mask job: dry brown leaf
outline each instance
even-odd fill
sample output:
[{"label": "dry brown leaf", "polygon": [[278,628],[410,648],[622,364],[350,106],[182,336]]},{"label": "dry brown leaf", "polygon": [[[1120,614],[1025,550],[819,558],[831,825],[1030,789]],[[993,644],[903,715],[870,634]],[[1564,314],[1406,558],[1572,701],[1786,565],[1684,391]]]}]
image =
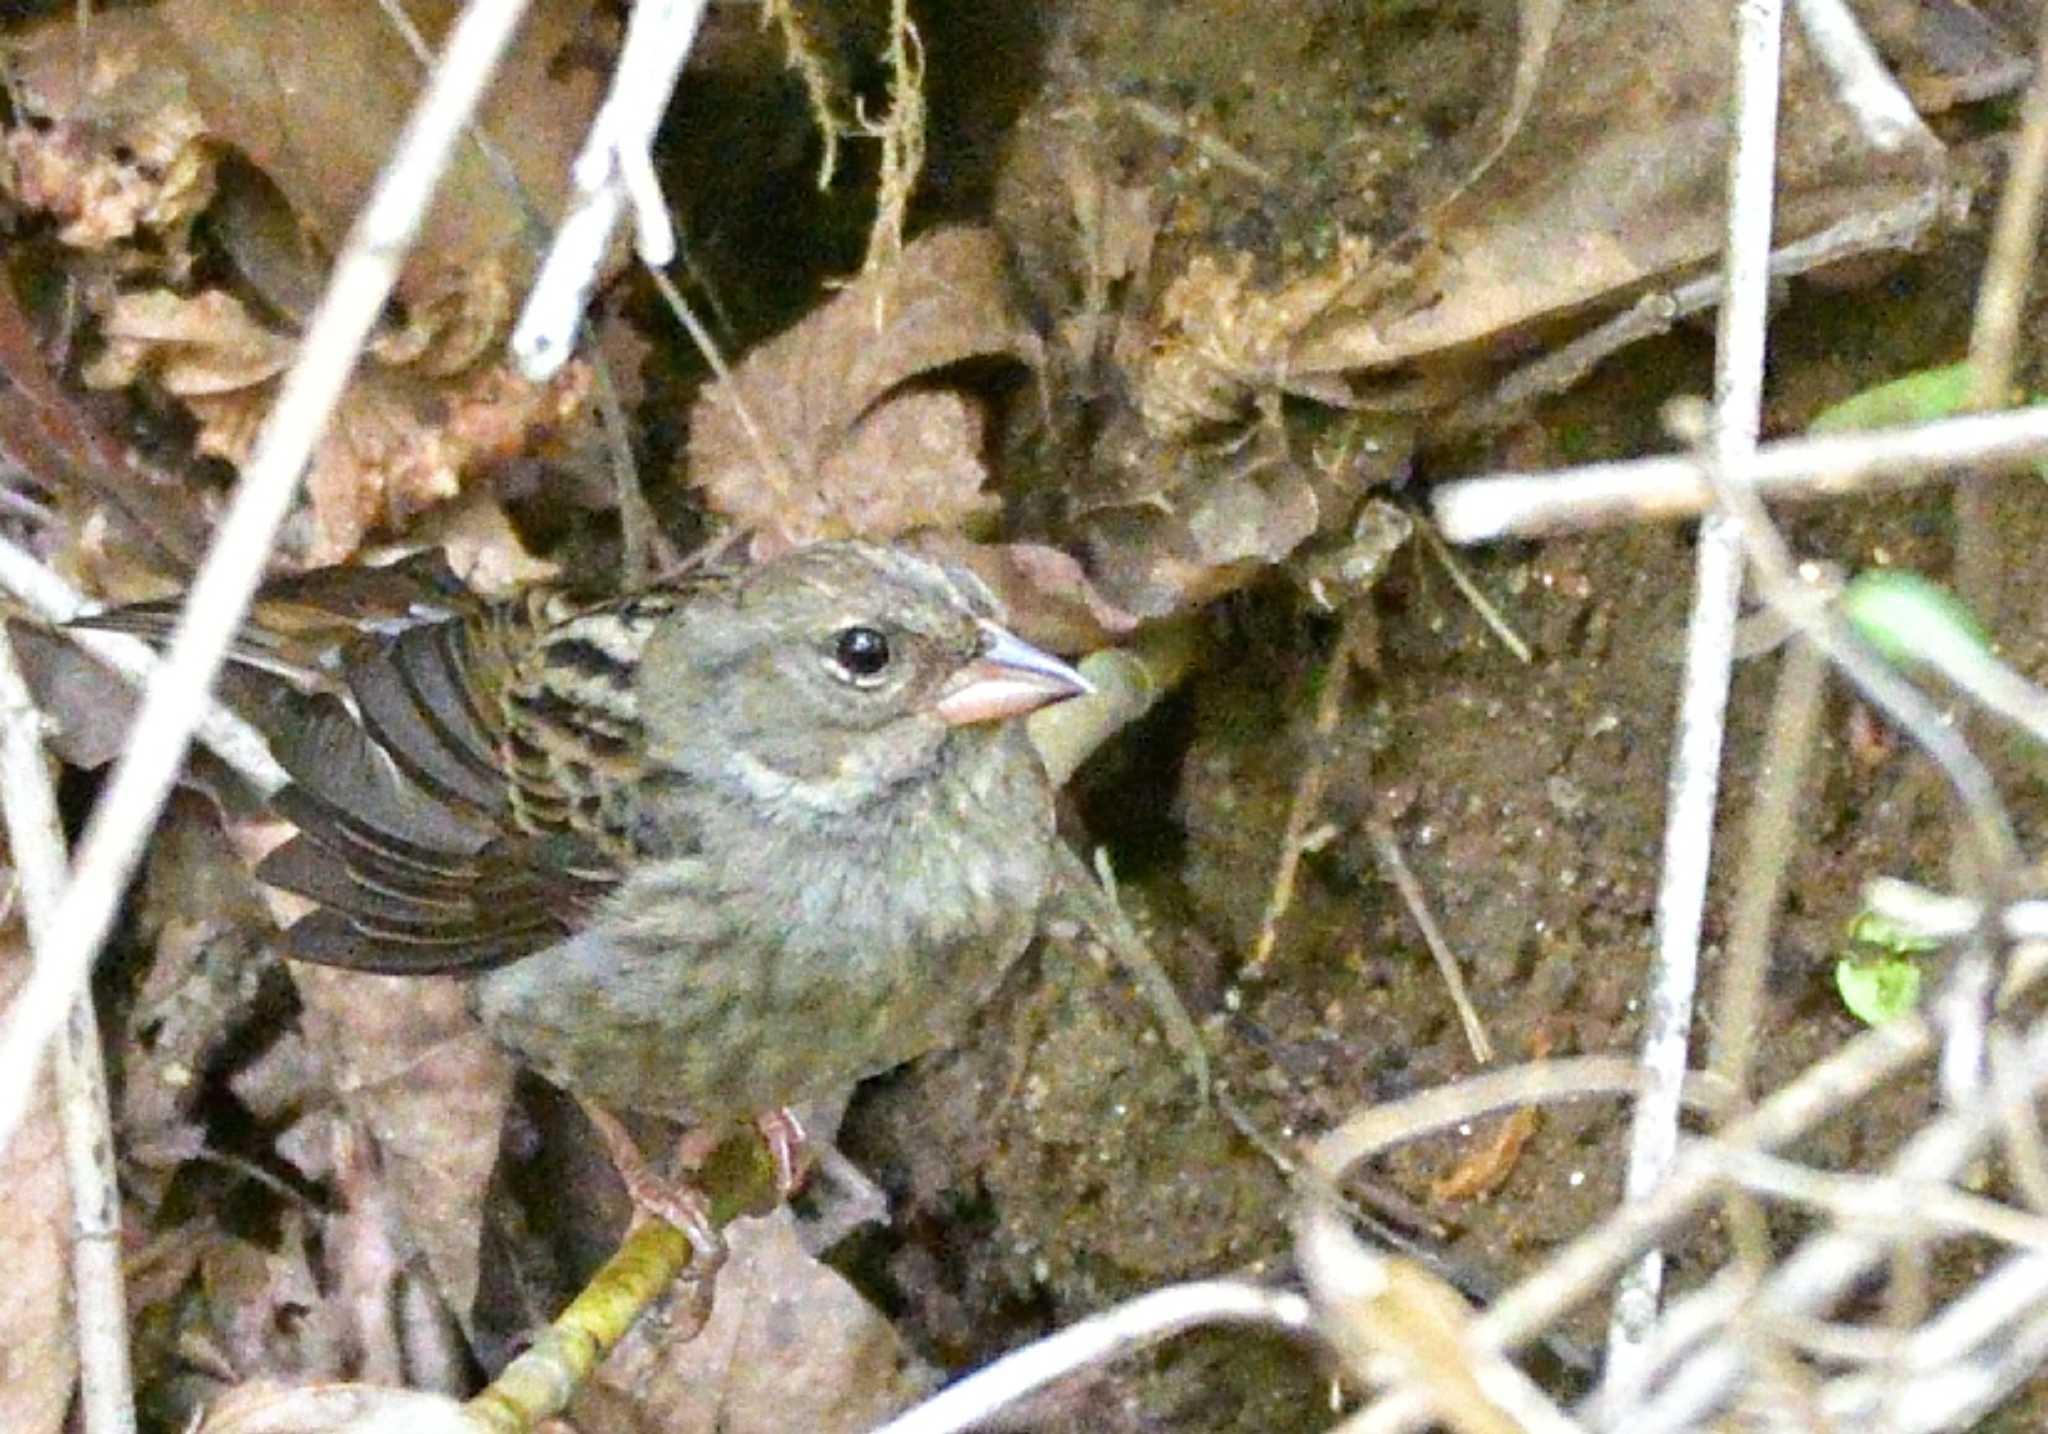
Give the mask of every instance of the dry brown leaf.
[{"label": "dry brown leaf", "polygon": [[122,387],[148,374],[174,396],[194,396],[238,392],[275,376],[289,363],[295,344],[257,323],[238,300],[218,289],[187,298],[164,288],[117,294],[100,315],[106,349],[82,374],[88,386],[105,389]]},{"label": "dry brown leaf", "polygon": [[[536,432],[569,420],[582,407],[590,379],[587,367],[575,363],[544,385],[535,385],[500,363],[436,383],[374,368],[357,374],[316,452],[306,480],[308,507],[304,522],[286,533],[286,547],[299,566],[315,567],[344,561],[375,531],[397,532],[421,512],[456,495],[466,471],[524,450]],[[270,402],[267,388],[192,398],[189,403],[201,424],[199,449],[238,464],[246,460]]]},{"label": "dry brown leaf", "polygon": [[208,1239],[197,1263],[199,1289],[208,1318],[205,1328],[217,1341],[216,1352],[236,1373],[331,1377],[343,1356],[335,1336],[341,1315],[326,1299],[309,1254],[302,1212],[292,1209],[284,1212],[282,1236],[272,1245],[226,1236]]},{"label": "dry brown leaf", "polygon": [[[107,240],[122,237],[118,199],[144,216],[175,201],[182,215],[196,210],[210,191],[210,164],[203,184],[184,176],[196,137],[236,150],[277,185],[301,223],[333,252],[355,218],[413,105],[425,72],[385,13],[352,0],[306,0],[282,7],[260,0],[167,0],[146,9],[97,9],[87,33],[90,83],[84,97],[77,92],[77,28],[66,13],[16,38],[16,76],[32,114],[61,121],[50,133],[72,130],[93,148],[97,168],[56,153],[39,167],[70,184],[38,183],[37,191],[72,195],[68,206]],[[510,194],[473,144],[459,147],[401,276],[398,293],[408,305],[431,306],[474,284],[479,303],[457,303],[463,326],[476,328],[499,301],[489,290],[521,287],[531,265],[525,205],[554,214],[565,197],[569,165],[602,92],[603,66],[560,62],[563,53],[593,38],[581,0],[542,0],[532,6],[486,100],[480,127],[509,162],[525,195]],[[433,48],[460,8],[455,0],[414,0],[406,11]],[[139,182],[107,167],[114,155],[133,155],[130,167],[165,192],[126,199]]]},{"label": "dry brown leaf", "polygon": [[1303,337],[1333,309],[1371,303],[1409,276],[1404,268],[1384,262],[1367,240],[1345,237],[1329,265],[1273,290],[1253,285],[1251,255],[1241,255],[1228,262],[1198,254],[1168,286],[1159,300],[1150,347],[1135,371],[1134,403],[1151,433],[1165,440],[1187,438],[1202,429],[1243,419],[1255,394],[1290,391],[1343,407],[1351,403],[1348,388],[1296,361]]},{"label": "dry brown leaf", "polygon": [[917,548],[970,569],[990,587],[1003,606],[1008,626],[1033,643],[1060,653],[1084,653],[1106,645],[1136,628],[1139,618],[1114,604],[1098,590],[1078,561],[1058,549],[1034,543],[983,544],[948,531],[934,530],[913,535],[910,540]]},{"label": "dry brown leaf", "polygon": [[328,1062],[345,1105],[375,1138],[409,1233],[422,1251],[451,1309],[467,1310],[475,1297],[483,1198],[498,1153],[499,1133],[511,1094],[514,1068],[468,1012],[463,982],[452,978],[389,977],[294,962],[288,966],[305,1008],[303,1019],[309,1038]]},{"label": "dry brown leaf", "polygon": [[[0,1428],[15,1434],[54,1434],[63,1428],[76,1375],[68,1265],[69,1194],[57,1120],[46,1074],[19,1129],[0,1156],[0,1266],[8,1271],[7,1297],[0,1300]],[[29,967],[29,956],[18,919],[0,928],[0,1009],[10,1004]],[[0,879],[12,883],[13,870],[0,868]]]},{"label": "dry brown leaf", "polygon": [[465,1417],[461,1405],[447,1396],[356,1384],[325,1384],[294,1388],[267,1380],[238,1387],[215,1402],[194,1434],[370,1434],[374,1431],[406,1430],[410,1434],[475,1434],[476,1425]]},{"label": "dry brown leaf", "polygon": [[[1714,256],[1721,242],[1723,166],[1731,33],[1723,6],[1655,0],[1631,6],[1566,6],[1544,48],[1541,79],[1490,167],[1434,217],[1431,228],[1446,254],[1437,303],[1393,313],[1367,305],[1328,317],[1292,347],[1293,373],[1370,370],[1417,360],[1689,270]],[[1871,148],[1795,28],[1788,30],[1779,156],[1778,241],[1784,243],[1849,219],[1941,196],[1949,180],[1945,154],[1935,147],[1884,155]]]},{"label": "dry brown leaf", "polygon": [[[24,205],[55,213],[72,243],[105,249],[145,228],[183,227],[214,193],[221,150],[236,156],[219,223],[225,251],[255,266],[245,278],[296,314],[320,276],[319,255],[337,250],[413,104],[423,71],[383,12],[344,0],[279,7],[248,0],[168,0],[156,6],[95,14],[86,32],[83,87],[77,28],[67,19],[30,28],[12,43],[22,120],[7,135],[10,187]],[[374,531],[390,531],[456,492],[469,465],[522,450],[582,404],[587,372],[538,388],[484,362],[497,351],[532,263],[526,208],[557,209],[571,158],[599,94],[600,67],[557,60],[600,36],[576,0],[542,0],[527,19],[486,105],[485,127],[525,190],[515,195],[471,144],[460,148],[397,284],[398,314],[370,343],[374,366],[357,376],[309,471],[309,512],[291,529],[291,556],[305,565],[343,561]],[[85,375],[90,385],[116,388],[146,377],[193,409],[201,451],[241,464],[269,401],[258,386],[288,364],[296,346],[222,291],[183,294],[190,258],[181,233],[113,250],[113,272],[156,279],[158,287],[122,293],[102,275],[79,290],[99,318],[108,346]],[[431,44],[457,13],[453,0],[427,0],[408,9]]]},{"label": "dry brown leaf", "polygon": [[119,1086],[118,1138],[132,1169],[164,1177],[205,1148],[205,1131],[192,1114],[213,1056],[248,1019],[266,971],[276,971],[266,948],[273,932],[254,881],[220,831],[214,807],[188,793],[172,799],[150,848],[140,911],[140,934],[152,952],[149,967],[124,1014],[125,1057]]},{"label": "dry brown leaf", "polygon": [[660,1319],[641,1320],[601,1369],[597,1378],[658,1415],[665,1434],[773,1434],[800,1429],[812,1434],[851,1433],[872,1427],[933,1388],[937,1376],[910,1352],[889,1322],[835,1271],[804,1251],[787,1205],[766,1216],[735,1221],[725,1230],[731,1256],[721,1271],[708,1324],[689,1341],[670,1340]]},{"label": "dry brown leaf", "polygon": [[528,551],[500,503],[485,494],[473,492],[434,514],[413,535],[418,541],[441,547],[450,569],[470,590],[488,596],[504,596],[559,578],[561,564],[536,558]]},{"label": "dry brown leaf", "polygon": [[1251,454],[1220,464],[1190,450],[1164,444],[1149,453],[1169,497],[1106,508],[1087,514],[1078,527],[1090,574],[1111,602],[1142,618],[1155,618],[1201,604],[1244,584],[1252,575],[1285,559],[1317,532],[1327,516],[1316,489],[1300,467],[1283,456]]},{"label": "dry brown leaf", "polygon": [[181,72],[166,66],[126,21],[115,22],[87,67],[80,67],[75,46],[57,37],[73,30],[68,21],[42,31],[42,44],[31,38],[15,56],[10,78],[23,116],[39,122],[19,124],[6,133],[6,188],[23,206],[55,215],[64,244],[97,251],[142,232],[181,229],[206,206],[214,190],[214,156],[202,141],[207,127]]},{"label": "dry brown leaf", "polygon": [[986,229],[954,228],[927,234],[909,246],[899,264],[859,279],[794,328],[757,348],[725,383],[709,389],[692,410],[689,475],[710,507],[757,535],[757,553],[815,540],[856,534],[884,539],[921,527],[956,527],[989,515],[994,501],[983,491],[980,410],[962,394],[903,386],[965,360],[1001,354],[1034,363],[1038,344],[1009,306],[1004,255],[1000,241]]}]

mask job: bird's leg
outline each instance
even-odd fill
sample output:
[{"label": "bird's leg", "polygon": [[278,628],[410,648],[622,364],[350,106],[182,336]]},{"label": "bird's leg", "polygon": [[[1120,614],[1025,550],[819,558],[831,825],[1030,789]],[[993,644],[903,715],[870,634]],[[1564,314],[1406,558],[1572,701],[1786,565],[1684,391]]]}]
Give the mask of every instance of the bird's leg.
[{"label": "bird's leg", "polygon": [[807,1135],[794,1111],[787,1106],[757,1114],[754,1122],[774,1162],[777,1190],[786,1201],[800,1190],[808,1174]]},{"label": "bird's leg", "polygon": [[684,1180],[665,1178],[653,1169],[622,1122],[608,1110],[580,1096],[577,1102],[600,1136],[634,1206],[636,1217],[649,1214],[670,1224],[689,1239],[696,1253],[696,1263],[707,1273],[722,1264],[728,1248],[713,1221],[710,1202],[704,1193]]}]

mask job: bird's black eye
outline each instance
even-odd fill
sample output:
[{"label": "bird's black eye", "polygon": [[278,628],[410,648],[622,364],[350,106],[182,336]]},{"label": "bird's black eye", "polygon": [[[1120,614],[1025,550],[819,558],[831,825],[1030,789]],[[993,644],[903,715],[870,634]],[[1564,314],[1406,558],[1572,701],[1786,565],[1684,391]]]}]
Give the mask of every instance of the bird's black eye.
[{"label": "bird's black eye", "polygon": [[857,679],[874,677],[886,667],[891,657],[889,642],[885,634],[874,628],[866,626],[852,626],[841,631],[835,640],[834,657],[837,665],[850,676]]}]

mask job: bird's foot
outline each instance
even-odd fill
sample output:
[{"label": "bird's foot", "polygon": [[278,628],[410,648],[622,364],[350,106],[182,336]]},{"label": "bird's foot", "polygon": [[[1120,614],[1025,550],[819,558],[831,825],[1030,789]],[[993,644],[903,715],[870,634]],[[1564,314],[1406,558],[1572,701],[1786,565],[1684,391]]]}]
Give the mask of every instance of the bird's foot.
[{"label": "bird's foot", "polygon": [[653,1169],[622,1122],[612,1112],[581,1098],[578,1102],[606,1145],[609,1156],[633,1204],[635,1223],[649,1216],[664,1221],[688,1238],[695,1252],[690,1273],[693,1278],[708,1278],[725,1262],[727,1245],[713,1218],[709,1197],[685,1179],[667,1177]]},{"label": "bird's foot", "polygon": [[777,1192],[785,1201],[801,1190],[809,1174],[810,1156],[807,1134],[794,1111],[787,1107],[780,1107],[755,1116],[755,1125],[774,1163]]}]

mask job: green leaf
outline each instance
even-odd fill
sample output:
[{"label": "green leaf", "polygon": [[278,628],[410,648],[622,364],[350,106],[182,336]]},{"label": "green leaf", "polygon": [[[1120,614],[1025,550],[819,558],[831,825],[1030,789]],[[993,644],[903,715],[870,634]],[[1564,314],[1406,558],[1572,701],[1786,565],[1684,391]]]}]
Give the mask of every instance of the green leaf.
[{"label": "green leaf", "polygon": [[1872,959],[1844,956],[1835,963],[1835,977],[1837,989],[1845,1007],[1865,1024],[1877,1026],[1912,1012],[1918,1004],[1923,978],[1919,965],[1909,958],[1897,956]]},{"label": "green leaf", "polygon": [[[1918,371],[1864,390],[1822,411],[1808,426],[1808,433],[1817,435],[1913,425],[1965,413],[1970,384],[1969,364],[1959,363]],[[2034,407],[2048,401],[2048,395],[2013,393],[2008,400]],[[2036,474],[2048,480],[2048,462],[2034,464]]]},{"label": "green leaf", "polygon": [[1819,413],[1807,427],[1810,434],[1840,433],[1906,425],[1948,417],[1963,411],[1969,388],[1969,365],[1965,362],[1915,372],[1859,392]]},{"label": "green leaf", "polygon": [[1858,632],[1891,661],[1926,663],[1952,672],[1993,655],[1989,639],[1968,608],[1944,587],[1915,573],[1881,568],[1861,574],[1848,584],[1841,597],[1842,613]]},{"label": "green leaf", "polygon": [[1852,947],[1877,952],[1890,957],[1904,957],[1930,953],[1939,949],[1943,943],[1897,920],[1874,911],[1865,910],[1859,913],[1846,924],[1845,935]]}]

